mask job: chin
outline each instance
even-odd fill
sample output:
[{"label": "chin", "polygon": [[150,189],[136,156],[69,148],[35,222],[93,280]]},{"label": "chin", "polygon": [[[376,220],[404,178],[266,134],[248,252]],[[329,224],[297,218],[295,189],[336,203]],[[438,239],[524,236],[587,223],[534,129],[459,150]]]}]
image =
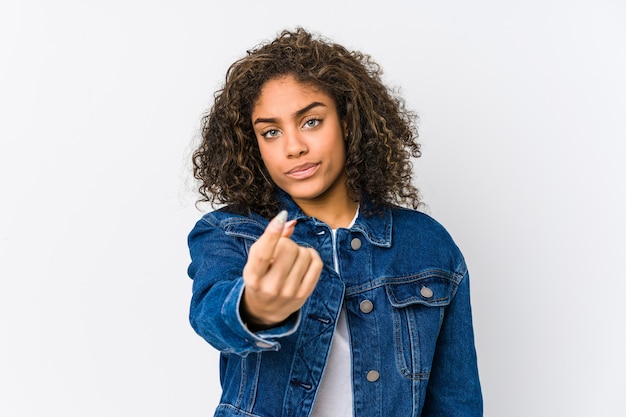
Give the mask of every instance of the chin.
[{"label": "chin", "polygon": [[324,195],[323,191],[301,191],[299,192],[295,190],[292,190],[292,192],[286,191],[291,197],[292,199],[297,200],[314,200],[319,198]]}]

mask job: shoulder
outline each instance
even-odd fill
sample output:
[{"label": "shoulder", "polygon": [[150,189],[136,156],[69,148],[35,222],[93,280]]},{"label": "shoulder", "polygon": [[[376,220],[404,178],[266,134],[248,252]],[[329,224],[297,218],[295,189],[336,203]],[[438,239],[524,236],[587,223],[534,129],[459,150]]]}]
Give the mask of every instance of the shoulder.
[{"label": "shoulder", "polygon": [[431,259],[445,259],[459,266],[464,266],[464,260],[461,252],[448,230],[437,220],[425,213],[401,207],[395,207],[392,209],[393,217],[393,237],[394,245],[410,247],[414,251],[423,255]]},{"label": "shoulder", "polygon": [[394,206],[392,210],[394,229],[407,230],[413,233],[418,232],[438,235],[450,237],[449,233],[442,224],[427,214],[419,211],[402,207]]}]

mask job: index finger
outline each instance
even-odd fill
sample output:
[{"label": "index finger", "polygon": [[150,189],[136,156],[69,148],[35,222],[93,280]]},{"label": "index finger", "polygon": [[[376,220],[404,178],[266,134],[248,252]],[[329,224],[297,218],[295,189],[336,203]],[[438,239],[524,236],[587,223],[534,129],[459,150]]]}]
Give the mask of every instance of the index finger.
[{"label": "index finger", "polygon": [[287,211],[283,210],[270,221],[264,232],[250,248],[250,252],[246,266],[252,274],[259,276],[265,274],[269,267],[274,257],[274,253],[278,242],[281,238],[287,217]]}]

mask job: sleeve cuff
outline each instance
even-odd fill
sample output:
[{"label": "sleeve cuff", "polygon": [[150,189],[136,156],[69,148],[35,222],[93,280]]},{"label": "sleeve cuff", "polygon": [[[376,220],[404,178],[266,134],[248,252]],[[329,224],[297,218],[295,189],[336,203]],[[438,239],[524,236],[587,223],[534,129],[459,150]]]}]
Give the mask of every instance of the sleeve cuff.
[{"label": "sleeve cuff", "polygon": [[278,326],[253,333],[247,328],[240,315],[239,308],[244,288],[244,280],[240,278],[226,298],[221,311],[222,317],[224,321],[234,333],[241,337],[247,342],[251,344],[254,351],[262,351],[266,350],[277,351],[280,349],[280,344],[276,339],[293,334],[297,329],[301,320],[301,311],[294,313],[283,323]]}]

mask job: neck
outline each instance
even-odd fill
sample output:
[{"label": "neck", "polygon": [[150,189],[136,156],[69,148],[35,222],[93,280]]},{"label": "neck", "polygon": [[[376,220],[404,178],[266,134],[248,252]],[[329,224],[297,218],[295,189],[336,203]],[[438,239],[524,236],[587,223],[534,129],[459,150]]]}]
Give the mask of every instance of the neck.
[{"label": "neck", "polygon": [[348,227],[354,218],[359,205],[360,204],[346,197],[345,201],[339,202],[335,200],[331,202],[315,201],[295,201],[306,215],[316,218],[330,226],[333,229],[344,227],[344,228]]}]

